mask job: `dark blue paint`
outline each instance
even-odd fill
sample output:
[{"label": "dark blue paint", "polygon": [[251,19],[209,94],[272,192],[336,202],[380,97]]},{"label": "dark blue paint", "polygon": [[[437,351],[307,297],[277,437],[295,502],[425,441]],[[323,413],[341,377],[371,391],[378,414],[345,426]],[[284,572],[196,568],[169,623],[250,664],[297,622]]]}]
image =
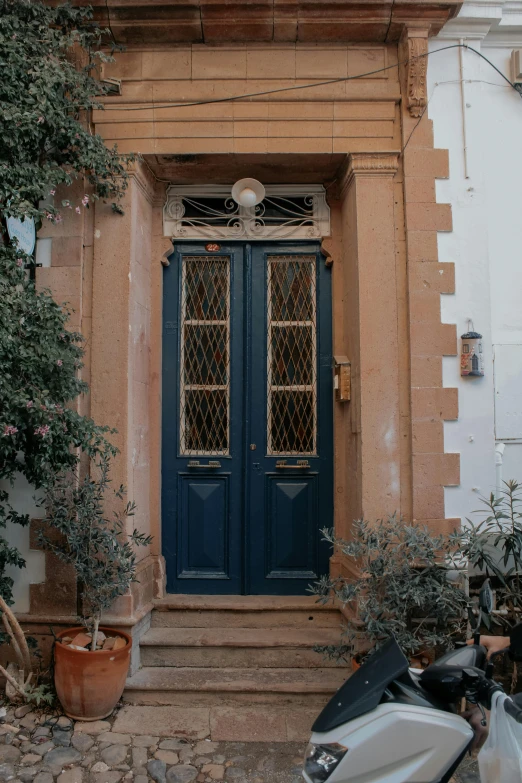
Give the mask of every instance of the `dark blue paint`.
[{"label": "dark blue paint", "polygon": [[[250,512],[246,531],[247,547],[245,582],[247,594],[305,594],[309,584],[320,575],[328,572],[329,546],[321,539],[320,528],[333,526],[332,469],[332,401],[331,310],[331,277],[317,245],[252,245],[252,373],[250,381],[251,441],[256,444],[256,452],[250,452],[247,472],[250,477]],[[267,456],[266,398],[267,392],[267,349],[266,326],[267,298],[267,255],[316,254],[318,398],[318,431],[317,456],[306,456],[311,468],[305,471],[278,470],[275,465],[281,457]],[[296,464],[296,458],[287,457],[288,464]]]},{"label": "dark blue paint", "polygon": [[298,477],[284,477],[277,473],[267,475],[267,503],[266,512],[268,519],[267,567],[266,571],[270,578],[286,578],[287,575],[310,579],[316,576],[314,569],[315,562],[314,545],[317,529],[317,474]]},{"label": "dark blue paint", "polygon": [[[242,245],[228,246],[211,255],[231,256],[231,395],[230,456],[211,457],[221,463],[219,471],[190,468],[188,463],[198,457],[179,456],[180,337],[179,324],[181,301],[182,255],[208,255],[202,245],[176,243],[176,249],[164,274],[163,307],[162,472],[162,513],[163,551],[167,564],[167,590],[172,593],[241,594],[243,588],[242,523],[243,481],[243,400],[242,381],[243,345],[244,249]],[[207,464],[209,457],[199,457],[201,463]]]},{"label": "dark blue paint", "polygon": [[231,475],[217,475],[212,478],[189,474],[179,475],[179,518],[186,520],[186,524],[177,526],[178,538],[178,551],[180,555],[179,569],[181,578],[199,577],[203,575],[215,578],[228,578],[228,522],[230,513],[228,495]]},{"label": "dark blue paint", "polygon": [[[179,324],[181,285],[181,260],[183,255],[207,255],[203,245],[178,243],[164,274],[162,502],[163,550],[167,563],[167,588],[168,592],[236,594],[304,594],[310,582],[328,571],[329,546],[321,540],[320,528],[333,526],[332,458],[333,445],[332,412],[331,279],[317,244],[303,243],[266,245],[237,243],[222,246],[218,255],[232,256],[231,291],[231,454],[217,458],[222,467],[217,470],[191,469],[187,464],[193,457],[179,456]],[[267,255],[316,254],[318,327],[317,345],[318,379],[318,456],[306,456],[311,470],[293,472],[275,469],[278,457],[267,457],[266,401],[267,371],[266,318],[267,307]],[[201,464],[209,460],[201,456]]]}]

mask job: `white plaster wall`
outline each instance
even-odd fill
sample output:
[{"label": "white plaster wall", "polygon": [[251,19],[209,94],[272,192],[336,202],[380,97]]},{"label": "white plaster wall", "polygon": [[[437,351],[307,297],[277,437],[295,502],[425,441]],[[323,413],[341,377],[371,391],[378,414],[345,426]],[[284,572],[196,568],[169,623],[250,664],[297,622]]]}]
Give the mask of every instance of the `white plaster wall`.
[{"label": "white plaster wall", "polygon": [[[45,578],[45,556],[43,552],[29,549],[29,528],[18,525],[10,525],[4,530],[0,530],[0,535],[6,539],[11,546],[15,546],[21,553],[26,562],[26,567],[22,569],[11,567],[6,569],[7,575],[14,579],[13,595],[15,603],[14,608],[17,613],[29,613],[29,585],[43,582]],[[17,475],[14,485],[10,486],[6,481],[0,481],[0,488],[4,489],[9,492],[9,500],[19,514],[28,514],[33,518],[41,517],[41,512],[37,507],[34,500],[34,489],[23,476]]]},{"label": "white plaster wall", "polygon": [[[522,350],[498,350],[497,379],[495,383],[495,345],[522,345],[522,99],[488,64],[471,51],[463,51],[464,109],[462,103],[458,48],[430,55],[428,71],[429,116],[434,122],[435,146],[450,149],[450,179],[437,183],[437,201],[452,204],[454,232],[439,235],[439,259],[456,264],[456,295],[442,296],[442,321],[456,324],[459,336],[468,330],[468,317],[484,338],[485,378],[460,378],[460,357],[445,357],[443,367],[444,386],[459,387],[459,420],[445,423],[445,451],[461,453],[461,485],[446,489],[446,517],[466,519],[480,506],[479,497],[495,490],[495,400],[504,422],[503,440],[506,444],[502,478],[522,478],[522,439],[516,437],[522,411]],[[431,41],[430,52],[463,40],[480,51],[509,77],[512,48],[522,48],[522,3],[464,3],[460,16],[446,27],[439,38]],[[520,5],[520,16],[505,13],[507,6]],[[463,111],[468,148],[464,151]],[[509,395],[505,379],[513,375]],[[516,393],[518,375],[521,381],[520,396]]]}]

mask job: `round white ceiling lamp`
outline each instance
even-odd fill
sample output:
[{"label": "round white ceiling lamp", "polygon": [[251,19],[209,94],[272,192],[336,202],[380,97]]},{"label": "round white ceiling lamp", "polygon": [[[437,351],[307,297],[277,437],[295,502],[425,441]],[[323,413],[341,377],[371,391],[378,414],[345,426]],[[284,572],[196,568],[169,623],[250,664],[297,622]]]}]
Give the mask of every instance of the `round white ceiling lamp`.
[{"label": "round white ceiling lamp", "polygon": [[265,187],[258,180],[251,178],[243,178],[235,183],[232,188],[232,197],[236,203],[244,207],[252,207],[260,203],[265,198]]}]

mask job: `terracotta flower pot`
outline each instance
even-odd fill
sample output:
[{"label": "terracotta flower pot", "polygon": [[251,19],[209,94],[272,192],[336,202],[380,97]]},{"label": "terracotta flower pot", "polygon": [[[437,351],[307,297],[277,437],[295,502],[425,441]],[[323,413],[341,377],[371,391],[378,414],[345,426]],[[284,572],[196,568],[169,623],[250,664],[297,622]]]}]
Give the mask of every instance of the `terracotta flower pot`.
[{"label": "terracotta flower pot", "polygon": [[365,656],[368,652],[365,652],[361,653],[356,653],[351,659],[351,667],[353,672],[357,671],[362,665],[362,661]]},{"label": "terracotta flower pot", "polygon": [[[132,640],[127,633],[104,627],[99,628],[108,636],[118,636],[126,639],[126,646],[116,651],[109,650],[83,651],[71,649],[57,640],[54,649],[55,671],[54,677],[57,694],[66,715],[74,719],[88,721],[106,718],[112,711],[122,695],[129,666]],[[64,630],[57,635],[58,640],[66,636],[73,637],[78,633],[85,630],[82,626]]]}]

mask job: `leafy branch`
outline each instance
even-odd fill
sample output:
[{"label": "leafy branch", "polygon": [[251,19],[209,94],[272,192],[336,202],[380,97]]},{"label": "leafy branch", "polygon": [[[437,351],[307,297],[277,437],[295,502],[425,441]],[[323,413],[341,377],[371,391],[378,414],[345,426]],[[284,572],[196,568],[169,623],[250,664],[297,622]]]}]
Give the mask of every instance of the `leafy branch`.
[{"label": "leafy branch", "polygon": [[408,524],[395,514],[374,523],[359,519],[352,525],[352,538],[348,541],[336,538],[332,531],[322,530],[324,537],[351,562],[358,575],[350,583],[342,578],[323,577],[311,590],[324,602],[334,597],[349,609],[354,619],[348,623],[342,645],[344,651],[356,652],[359,632],[364,631],[370,647],[377,647],[393,634],[404,651],[412,655],[440,645],[448,646],[465,633],[465,611],[469,602],[465,593],[458,585],[448,580],[448,570],[454,562],[455,554],[453,545],[447,536],[433,536],[427,528],[414,524]]},{"label": "leafy branch", "polygon": [[[81,377],[83,354],[83,337],[70,328],[68,308],[54,301],[49,292],[38,290],[26,269],[34,266],[34,258],[25,254],[7,237],[6,218],[34,219],[38,227],[47,222],[60,223],[66,215],[86,212],[99,200],[111,202],[117,212],[128,183],[128,166],[136,157],[108,148],[89,122],[93,109],[103,109],[102,98],[108,88],[98,79],[99,67],[112,58],[103,51],[110,45],[110,36],[93,21],[90,7],[73,8],[70,4],[52,5],[36,0],[4,0],[0,17],[0,243],[0,453],[0,530],[14,524],[27,525],[30,517],[18,511],[10,489],[20,473],[37,489],[49,484],[58,472],[74,470],[82,452],[91,457],[101,452],[116,453],[107,440],[112,431],[79,414],[73,402],[88,389]],[[13,580],[5,569],[26,565],[21,553],[0,535],[0,594],[11,604]]]},{"label": "leafy branch", "polygon": [[[136,547],[149,545],[152,538],[133,529],[131,533],[126,532],[128,521],[134,514],[136,506],[133,502],[124,503],[125,490],[122,485],[117,489],[112,488],[109,476],[111,460],[111,455],[109,451],[100,453],[91,460],[90,473],[81,480],[66,473],[58,475],[51,485],[47,487],[43,503],[46,512],[45,525],[39,532],[39,544],[56,555],[61,561],[74,567],[78,581],[82,587],[83,614],[82,622],[92,633],[92,650],[96,649],[97,634],[102,613],[108,610],[116,598],[124,594],[136,579]],[[107,506],[117,506],[111,513],[107,512]]]}]

